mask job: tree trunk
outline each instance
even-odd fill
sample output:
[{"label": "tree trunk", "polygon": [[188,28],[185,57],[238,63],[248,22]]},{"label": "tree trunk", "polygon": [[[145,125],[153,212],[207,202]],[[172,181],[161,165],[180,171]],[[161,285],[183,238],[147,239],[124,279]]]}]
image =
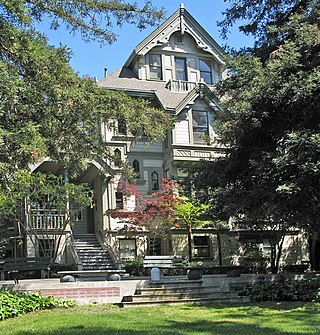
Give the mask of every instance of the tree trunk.
[{"label": "tree trunk", "polygon": [[218,252],[219,266],[222,266],[222,253],[221,238],[220,232],[217,229],[217,240]]},{"label": "tree trunk", "polygon": [[192,228],[191,224],[187,224],[187,230],[188,246],[188,250],[189,262],[191,262],[193,258],[192,255],[193,257],[192,246]]}]

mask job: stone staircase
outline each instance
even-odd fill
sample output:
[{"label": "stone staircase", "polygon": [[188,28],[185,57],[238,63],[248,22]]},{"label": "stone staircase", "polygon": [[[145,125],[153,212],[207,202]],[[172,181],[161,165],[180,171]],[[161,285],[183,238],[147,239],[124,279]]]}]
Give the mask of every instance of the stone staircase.
[{"label": "stone staircase", "polygon": [[108,251],[104,250],[94,234],[79,234],[74,236],[74,240],[78,251],[79,259],[82,264],[84,270],[98,270],[115,269],[115,265]]},{"label": "stone staircase", "polygon": [[223,302],[242,303],[250,301],[248,297],[239,296],[237,292],[232,292],[226,289],[222,290],[221,285],[203,285],[202,280],[195,280],[181,279],[179,280],[162,280],[158,282],[152,282],[149,287],[137,289],[133,296],[124,296],[122,302],[118,305],[125,308],[127,307],[172,304],[207,304],[213,302]]}]

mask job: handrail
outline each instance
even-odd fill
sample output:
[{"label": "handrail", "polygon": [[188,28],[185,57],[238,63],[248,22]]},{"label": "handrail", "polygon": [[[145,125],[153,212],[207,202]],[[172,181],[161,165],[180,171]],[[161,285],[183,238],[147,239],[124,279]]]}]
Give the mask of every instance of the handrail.
[{"label": "handrail", "polygon": [[170,91],[181,92],[188,92],[195,88],[197,84],[196,82],[185,81],[181,80],[176,80],[170,79],[166,85],[166,87],[170,89]]},{"label": "handrail", "polygon": [[68,247],[71,251],[72,256],[74,260],[78,267],[78,270],[82,270],[82,264],[80,260],[79,254],[79,250],[78,249],[75,241],[73,235],[73,233],[70,233],[67,239],[67,245]]},{"label": "handrail", "polygon": [[[121,269],[121,261],[119,261],[113,249],[104,239],[102,232],[99,229],[96,233],[100,234],[98,235],[100,236],[96,235],[98,239],[102,246],[102,248],[106,250],[109,254],[114,264],[117,269]],[[104,243],[101,243],[102,242]]]},{"label": "handrail", "polygon": [[60,211],[56,209],[53,209],[47,210],[40,208],[42,209],[32,209],[30,210],[31,214],[31,227],[34,229],[46,230],[49,229],[55,229],[55,230],[64,228],[65,220],[65,214]]}]

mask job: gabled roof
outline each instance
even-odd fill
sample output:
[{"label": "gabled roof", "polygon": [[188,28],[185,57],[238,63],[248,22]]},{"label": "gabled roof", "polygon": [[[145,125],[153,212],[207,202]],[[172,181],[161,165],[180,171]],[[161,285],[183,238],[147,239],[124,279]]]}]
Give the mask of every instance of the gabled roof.
[{"label": "gabled roof", "polygon": [[197,98],[201,98],[217,115],[223,111],[222,108],[219,103],[219,100],[211,89],[204,83],[198,83],[193,90],[190,91],[180,102],[177,106],[174,113],[178,114],[191,103],[193,103]]},{"label": "gabled roof", "polygon": [[166,83],[162,81],[141,80],[137,78],[133,71],[126,67],[124,67],[119,69],[107,77],[102,79],[98,82],[98,86],[113,90],[120,90],[130,95],[137,97],[153,98],[157,100],[161,106],[168,111],[178,114],[191,103],[199,97],[203,99],[208,105],[212,109],[219,113],[222,110],[219,104],[219,100],[206,84],[202,83],[198,83],[192,91],[188,92],[177,92],[171,91],[166,87]]},{"label": "gabled roof", "polygon": [[98,81],[98,86],[113,90],[121,90],[125,92],[129,95],[144,97],[152,97],[156,98],[162,107],[167,110],[174,110],[180,103],[182,99],[189,94],[186,92],[175,92],[171,91],[166,87],[166,83],[162,81],[142,80],[138,79],[132,70],[126,67],[122,67],[107,77],[102,79]]},{"label": "gabled roof", "polygon": [[181,34],[188,33],[193,36],[199,48],[213,55],[219,64],[224,64],[223,57],[224,51],[218,44],[206,31],[191,15],[184,7],[182,3],[180,8],[174,13],[162,24],[139,44],[135,48],[124,65],[128,68],[135,57],[147,54],[152,48],[168,43],[170,36],[175,32],[180,32]]}]

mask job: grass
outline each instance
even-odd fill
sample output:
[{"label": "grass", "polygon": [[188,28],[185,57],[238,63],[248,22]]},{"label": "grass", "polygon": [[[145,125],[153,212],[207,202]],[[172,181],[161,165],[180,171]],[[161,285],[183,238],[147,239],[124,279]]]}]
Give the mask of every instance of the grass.
[{"label": "grass", "polygon": [[9,335],[107,335],[232,335],[290,335],[294,334],[305,335],[320,335],[320,305],[309,303],[269,303],[264,303],[236,306],[192,306],[188,305],[134,308],[122,309],[109,305],[78,306],[74,308],[47,310],[21,316],[0,322],[0,334]]}]

